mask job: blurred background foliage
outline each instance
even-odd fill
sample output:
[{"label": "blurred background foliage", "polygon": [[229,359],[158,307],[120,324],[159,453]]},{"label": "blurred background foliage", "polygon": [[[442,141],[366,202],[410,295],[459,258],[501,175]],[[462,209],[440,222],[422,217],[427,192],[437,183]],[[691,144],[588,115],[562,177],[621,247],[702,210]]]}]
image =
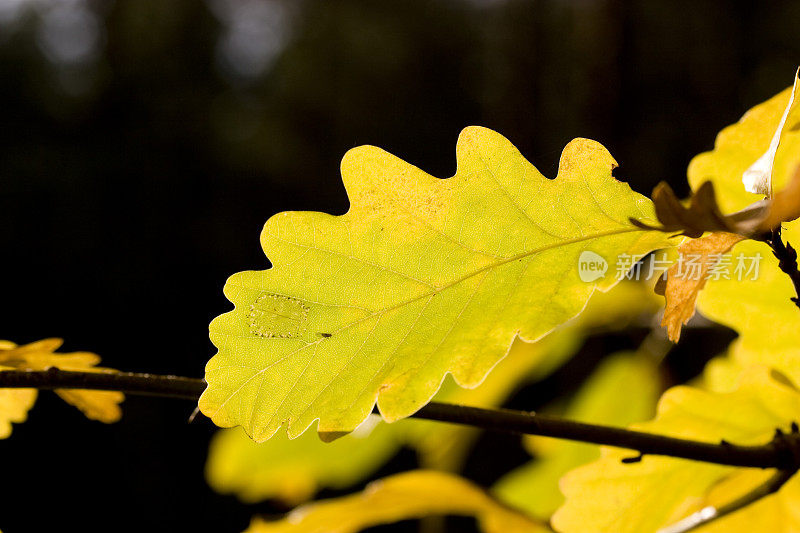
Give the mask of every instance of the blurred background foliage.
[{"label": "blurred background foliage", "polygon": [[[103,355],[105,365],[123,369],[199,376],[211,352],[206,324],[229,306],[220,290],[227,274],[266,265],[257,240],[263,221],[278,211],[298,209],[343,213],[348,206],[337,168],[344,151],[360,144],[376,144],[442,178],[455,172],[454,144],[461,127],[478,123],[504,133],[545,175],[554,176],[562,146],[578,135],[602,141],[622,165],[615,174],[645,194],[662,178],[686,193],[685,168],[692,155],[711,148],[716,132],[750,107],[787,86],[800,58],[800,3],[649,0],[183,0],[0,0],[0,237],[3,325],[0,336],[21,343],[52,336],[65,336],[67,350],[90,350]],[[125,403],[123,422],[112,427],[91,423],[47,396],[0,449],[3,465],[0,525],[8,531],[43,531],[72,526],[85,531],[241,531],[255,512],[278,513],[286,509],[269,502],[243,506],[234,497],[214,495],[202,477],[210,426],[205,420],[187,424],[191,404],[130,397]],[[606,353],[636,347],[644,332],[589,339],[577,361],[535,388],[527,388],[510,400],[513,407],[532,409],[576,387]],[[481,438],[465,472],[469,478],[488,485],[528,457],[513,437],[491,435]],[[692,353],[672,352],[666,363],[677,381],[694,375],[731,335],[690,331]],[[415,466],[415,455],[407,450],[380,471],[381,475]]]}]

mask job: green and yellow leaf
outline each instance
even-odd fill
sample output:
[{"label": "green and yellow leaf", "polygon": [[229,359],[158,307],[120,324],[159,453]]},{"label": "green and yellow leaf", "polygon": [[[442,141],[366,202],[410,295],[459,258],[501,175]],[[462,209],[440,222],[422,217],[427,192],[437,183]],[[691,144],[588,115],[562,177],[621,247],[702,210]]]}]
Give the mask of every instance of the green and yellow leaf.
[{"label": "green and yellow leaf", "polygon": [[601,145],[583,138],[571,142],[563,152],[556,180],[545,179],[505,138],[490,130],[474,127],[463,130],[457,145],[457,175],[440,181],[376,147],[351,149],[342,162],[342,175],[352,206],[342,217],[319,213],[281,213],[269,219],[262,234],[262,245],[273,266],[270,270],[235,274],[227,282],[224,293],[237,307],[211,322],[211,339],[219,350],[206,367],[207,388],[199,403],[201,411],[222,427],[241,425],[255,441],[265,441],[283,425],[294,438],[319,419],[318,431],[331,438],[353,430],[368,416],[375,404],[388,422],[411,415],[434,396],[448,372],[461,387],[475,388],[508,351],[515,337],[535,341],[580,312],[595,288],[606,289],[615,283],[612,274],[588,283],[580,280],[577,267],[580,254],[588,250],[604,258],[613,274],[619,255],[637,256],[670,244],[664,235],[632,226],[628,219],[653,219],[652,203],[612,177],[615,161]]},{"label": "green and yellow leaf", "polygon": [[[579,532],[648,533],[653,532],[709,505],[720,505],[722,495],[741,494],[763,482],[763,476],[775,472],[730,467],[659,456],[645,456],[639,463],[623,464],[620,459],[631,456],[631,451],[603,448],[601,459],[572,471],[561,480],[561,488],[567,500],[554,516],[552,522],[556,530],[564,532]],[[800,393],[781,376],[777,377],[765,367],[753,367],[746,369],[736,390],[728,393],[715,393],[683,386],[670,389],[659,402],[658,415],[653,421],[632,426],[643,431],[709,442],[718,442],[723,439],[736,444],[755,445],[769,443],[777,427],[788,431],[800,410]],[[755,531],[747,521],[748,514],[735,513],[726,519],[730,531]],[[784,498],[797,491],[795,478],[780,491],[762,500],[767,506],[771,500]],[[791,508],[782,513],[794,514]],[[723,480],[726,484],[715,488]]]},{"label": "green and yellow leaf", "polygon": [[254,520],[246,533],[354,533],[373,526],[411,519],[443,515],[470,516],[477,518],[482,530],[488,533],[514,533],[519,532],[534,533],[550,531],[547,527],[500,503],[483,490],[468,481],[453,475],[434,471],[419,470],[396,475],[372,483],[361,493],[345,497],[312,503],[296,509],[283,520],[270,522],[260,519]]},{"label": "green and yellow leaf", "polygon": [[266,443],[255,443],[239,428],[219,430],[211,442],[206,469],[206,478],[213,489],[223,494],[233,493],[246,502],[255,502],[267,499],[276,499],[293,506],[306,501],[322,488],[344,489],[367,478],[398,451],[400,444],[392,428],[373,415],[353,432],[331,443],[324,443],[313,432],[307,432],[291,442],[284,432]]}]

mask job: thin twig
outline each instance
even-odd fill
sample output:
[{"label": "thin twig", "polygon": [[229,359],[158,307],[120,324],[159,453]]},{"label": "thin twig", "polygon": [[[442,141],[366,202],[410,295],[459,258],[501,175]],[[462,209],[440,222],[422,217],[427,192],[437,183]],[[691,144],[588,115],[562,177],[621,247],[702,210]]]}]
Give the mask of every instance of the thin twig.
[{"label": "thin twig", "polygon": [[792,282],[795,290],[796,296],[790,299],[800,308],[800,269],[798,269],[797,252],[788,242],[784,245],[781,235],[780,226],[772,231],[768,242],[775,256],[779,262],[779,268],[788,275]]},{"label": "thin twig", "polygon": [[[778,432],[770,443],[756,446],[743,446],[722,442],[718,444],[676,438],[613,427],[583,423],[521,411],[502,409],[489,409],[431,402],[412,415],[416,418],[466,425],[495,431],[546,436],[634,450],[640,454],[625,461],[636,462],[644,455],[660,455],[731,466],[766,468],[795,469],[800,465],[800,434],[793,432],[789,434]],[[98,373],[66,371],[52,369],[45,371],[0,371],[0,388],[78,389],[114,390],[126,393],[197,400],[206,386],[203,379],[138,373]]]},{"label": "thin twig", "polygon": [[196,401],[206,387],[204,379],[168,375],[122,372],[88,372],[66,371],[54,367],[44,371],[0,371],[0,388],[32,388],[49,390],[61,389],[113,390],[130,394],[188,399]]},{"label": "thin twig", "polygon": [[687,533],[737,511],[759,500],[776,492],[795,475],[798,468],[783,470],[779,470],[765,482],[742,496],[720,507],[708,506],[669,526],[661,529],[658,533]]}]

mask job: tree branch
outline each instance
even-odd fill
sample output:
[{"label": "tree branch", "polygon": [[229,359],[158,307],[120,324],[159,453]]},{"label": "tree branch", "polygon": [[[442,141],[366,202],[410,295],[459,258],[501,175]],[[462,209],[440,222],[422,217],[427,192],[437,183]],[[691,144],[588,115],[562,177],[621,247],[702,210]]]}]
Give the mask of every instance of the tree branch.
[{"label": "tree branch", "polygon": [[800,269],[798,269],[797,254],[796,250],[787,242],[785,245],[782,240],[780,226],[771,232],[768,243],[772,249],[774,255],[779,261],[779,268],[789,276],[794,286],[796,296],[790,299],[800,308]]},{"label": "tree branch", "polygon": [[206,386],[204,379],[155,374],[122,372],[88,372],[66,371],[54,367],[44,371],[20,371],[16,370],[0,371],[0,388],[32,388],[48,390],[62,389],[112,390],[129,394],[187,399],[197,401]]},{"label": "tree branch", "polygon": [[[717,444],[676,438],[613,427],[578,422],[521,411],[502,409],[489,409],[431,402],[411,416],[418,418],[465,425],[496,431],[545,436],[630,449],[639,452],[638,456],[630,458],[626,462],[636,462],[644,455],[661,455],[732,466],[796,470],[800,464],[800,433],[793,431],[787,435],[778,431],[771,442],[757,446],[743,446],[722,442]],[[75,389],[113,390],[131,394],[180,398],[196,401],[206,386],[203,379],[163,375],[119,372],[77,372],[54,369],[43,371],[0,371],[0,388]]]}]

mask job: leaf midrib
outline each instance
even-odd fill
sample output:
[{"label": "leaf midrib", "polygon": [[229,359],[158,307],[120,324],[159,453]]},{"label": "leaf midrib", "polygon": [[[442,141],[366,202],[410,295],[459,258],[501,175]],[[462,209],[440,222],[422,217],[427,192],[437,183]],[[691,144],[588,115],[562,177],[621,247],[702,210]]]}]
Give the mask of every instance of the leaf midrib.
[{"label": "leaf midrib", "polygon": [[637,232],[644,233],[646,231],[635,227],[599,232],[592,235],[586,235],[553,243],[518,254],[484,266],[469,273],[445,285],[423,293],[398,303],[373,312],[339,328],[331,333],[337,334],[372,318],[413,303],[424,298],[440,293],[481,273],[527,257],[536,254],[556,248],[608,236]]}]

